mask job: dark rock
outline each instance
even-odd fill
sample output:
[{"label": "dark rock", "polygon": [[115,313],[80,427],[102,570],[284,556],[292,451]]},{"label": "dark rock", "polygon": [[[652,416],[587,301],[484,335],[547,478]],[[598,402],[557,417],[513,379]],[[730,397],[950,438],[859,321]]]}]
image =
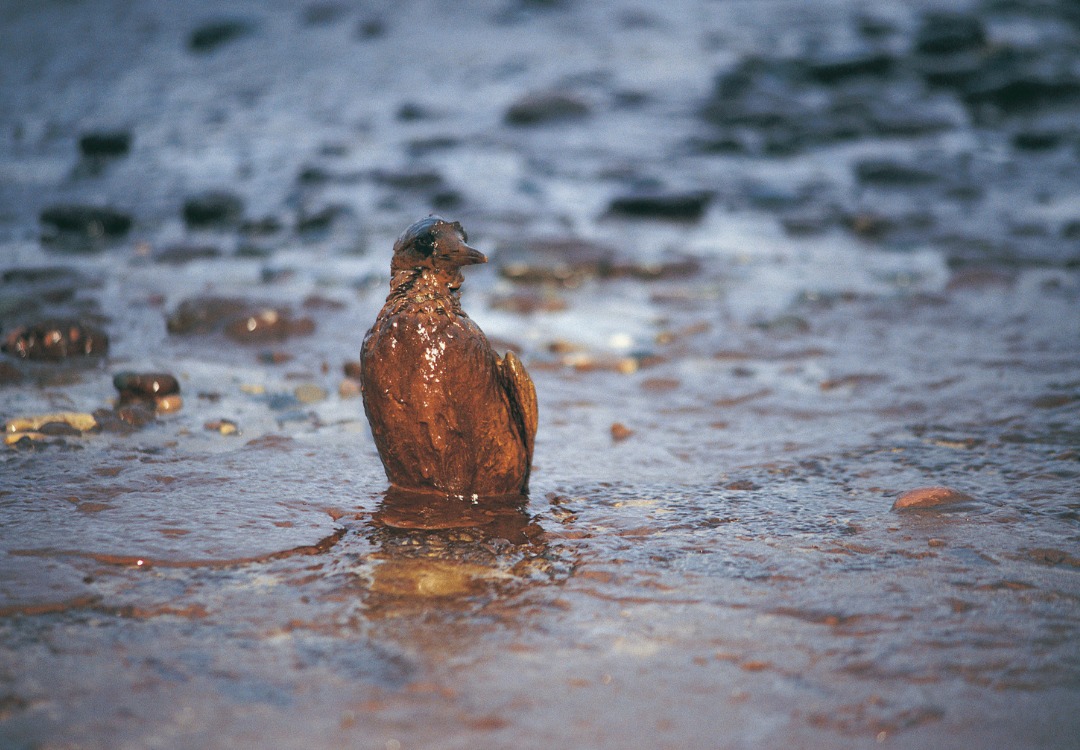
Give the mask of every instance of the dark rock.
[{"label": "dark rock", "polygon": [[358,21],[354,34],[357,39],[370,40],[382,37],[386,34],[386,25],[382,20],[375,18]]},{"label": "dark rock", "polygon": [[191,51],[199,53],[205,53],[213,51],[224,45],[252,32],[254,28],[252,24],[246,21],[237,19],[228,19],[205,23],[191,32],[188,41],[188,46]]},{"label": "dark rock", "polygon": [[564,285],[575,285],[585,279],[609,274],[615,259],[615,250],[611,247],[576,238],[560,239],[536,239],[500,249],[494,259],[501,275],[510,280],[529,283],[552,282]]},{"label": "dark rock", "polygon": [[348,215],[352,212],[347,206],[337,205],[330,205],[311,213],[302,212],[297,216],[296,225],[296,232],[303,234],[313,234],[325,232],[340,218]]},{"label": "dark rock", "polygon": [[311,335],[315,329],[315,322],[310,318],[293,319],[287,310],[268,308],[232,321],[225,326],[225,334],[240,343],[265,343],[269,341],[280,341],[290,337]]},{"label": "dark rock", "polygon": [[49,207],[41,212],[40,222],[58,233],[74,235],[88,239],[115,238],[123,237],[131,230],[132,220],[129,215],[108,207],[104,207],[72,204],[62,204]]},{"label": "dark rock", "polygon": [[518,126],[528,126],[584,118],[590,111],[587,102],[570,93],[554,91],[531,93],[514,102],[508,109],[505,118],[507,124]]},{"label": "dark rock", "polygon": [[131,142],[131,133],[124,131],[97,131],[87,133],[80,137],[79,144],[80,153],[85,157],[92,158],[113,158],[123,156],[129,153]]},{"label": "dark rock", "polygon": [[206,227],[227,225],[237,223],[243,214],[244,206],[243,201],[237,196],[231,193],[223,191],[207,191],[191,197],[186,200],[183,207],[183,216],[186,223],[191,227]]},{"label": "dark rock", "polygon": [[1053,149],[1063,141],[1063,135],[1057,132],[1047,131],[1022,131],[1014,134],[1011,140],[1014,149],[1026,151],[1040,151]]},{"label": "dark rock", "polygon": [[856,178],[861,184],[868,185],[891,186],[897,187],[925,185],[938,179],[938,175],[932,171],[915,165],[901,163],[888,159],[871,158],[860,161],[856,164],[854,169]]},{"label": "dark rock", "polygon": [[682,193],[664,193],[644,192],[631,194],[614,198],[609,205],[608,214],[627,217],[695,221],[701,219],[713,195],[706,191],[692,191]]},{"label": "dark rock", "polygon": [[245,235],[250,237],[257,236],[266,236],[275,234],[281,231],[282,227],[281,221],[275,217],[271,216],[268,216],[258,219],[242,221],[239,227],[239,231]]},{"label": "dark rock", "polygon": [[17,328],[8,334],[1,348],[5,352],[23,359],[57,361],[72,357],[93,357],[104,356],[108,350],[108,338],[104,331],[76,320],[53,319]]},{"label": "dark rock", "polygon": [[924,16],[914,41],[914,47],[917,52],[930,55],[939,55],[970,51],[981,48],[986,44],[986,35],[982,22],[974,16],[952,13],[931,12]]},{"label": "dark rock", "polygon": [[398,190],[421,191],[436,190],[444,187],[444,179],[438,171],[421,169],[415,170],[389,170],[377,169],[371,172],[372,179],[378,183]]},{"label": "dark rock", "polygon": [[181,391],[176,377],[166,373],[139,373],[126,371],[114,375],[113,384],[119,393],[121,405],[136,401],[147,401],[154,402],[163,397],[177,394]]},{"label": "dark rock", "polygon": [[414,102],[405,102],[399,108],[396,115],[397,119],[402,122],[413,122],[423,120],[428,118],[430,114],[424,106]]},{"label": "dark rock", "polygon": [[164,249],[153,254],[154,262],[176,265],[184,264],[192,261],[218,258],[222,254],[219,248],[212,246],[188,245],[176,245]]},{"label": "dark rock", "polygon": [[241,315],[251,307],[244,299],[215,297],[197,297],[182,301],[173,313],[167,317],[166,325],[169,333],[182,335],[208,333],[221,328],[228,322]]},{"label": "dark rock", "polygon": [[1006,114],[1029,112],[1048,105],[1058,105],[1080,99],[1080,79],[1070,58],[1004,48],[987,58],[961,89],[961,96],[969,106],[989,105]]},{"label": "dark rock", "polygon": [[834,54],[827,56],[823,55],[806,60],[804,64],[810,79],[822,84],[830,85],[858,77],[887,77],[895,71],[895,61],[891,55],[881,50],[861,50],[853,53]]},{"label": "dark rock", "polygon": [[[72,268],[58,267],[9,268],[0,275],[0,300],[3,304],[3,309],[25,313],[44,304],[55,305],[71,301],[80,291],[100,286],[100,280],[88,276]],[[14,299],[8,297],[9,291],[16,293]]]}]

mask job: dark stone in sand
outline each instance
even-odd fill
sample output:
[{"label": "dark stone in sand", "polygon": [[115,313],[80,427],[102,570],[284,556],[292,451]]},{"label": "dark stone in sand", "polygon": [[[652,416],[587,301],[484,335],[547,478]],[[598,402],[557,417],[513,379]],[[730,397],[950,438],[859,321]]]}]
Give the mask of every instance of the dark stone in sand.
[{"label": "dark stone in sand", "polygon": [[830,85],[858,77],[885,77],[891,75],[895,68],[895,61],[891,55],[884,51],[871,49],[848,53],[817,56],[804,61],[806,72],[811,79],[821,84]]},{"label": "dark stone in sand", "polygon": [[183,217],[188,226],[193,227],[221,226],[237,223],[243,214],[244,206],[242,199],[230,192],[213,190],[204,192],[188,198],[185,202],[183,208]]},{"label": "dark stone in sand", "polygon": [[631,194],[614,198],[610,204],[608,211],[610,215],[630,217],[658,219],[695,221],[702,217],[712,197],[711,193],[704,191],[691,191],[682,193],[660,193],[644,192]]},{"label": "dark stone in sand", "polygon": [[219,248],[212,246],[188,245],[176,245],[164,249],[153,254],[154,262],[176,265],[184,264],[192,261],[214,259],[220,257],[222,253]]},{"label": "dark stone in sand", "polygon": [[79,144],[80,153],[85,157],[94,158],[113,158],[123,156],[129,153],[131,142],[131,133],[124,131],[97,131],[87,133],[80,137]]},{"label": "dark stone in sand", "polygon": [[8,334],[1,348],[4,352],[24,359],[57,361],[72,357],[103,356],[108,352],[108,338],[104,331],[76,320],[64,319],[53,319],[19,327]]},{"label": "dark stone in sand", "polygon": [[960,491],[945,486],[932,486],[914,489],[904,493],[893,503],[892,510],[897,511],[921,509],[960,509],[965,506],[969,506],[975,503],[974,498]]},{"label": "dark stone in sand", "polygon": [[863,184],[890,186],[915,186],[924,185],[936,180],[939,176],[932,171],[918,166],[897,162],[889,159],[872,158],[859,161],[854,168],[856,179]]},{"label": "dark stone in sand", "polygon": [[950,54],[969,51],[981,48],[985,45],[987,40],[983,24],[977,17],[955,13],[930,12],[923,17],[920,27],[915,36],[914,47],[917,52],[930,55]]},{"label": "dark stone in sand", "polygon": [[608,246],[581,239],[567,238],[563,239],[534,239],[500,249],[495,256],[495,262],[501,275],[513,281],[532,283],[541,282],[554,282],[566,285],[573,285],[585,279],[609,274],[615,259],[615,250]]},{"label": "dark stone in sand", "polygon": [[254,27],[250,22],[238,19],[226,19],[205,23],[192,31],[188,40],[188,46],[191,51],[199,53],[211,52],[226,44],[252,32]]},{"label": "dark stone in sand", "polygon": [[585,101],[573,94],[555,91],[532,93],[520,98],[508,108],[505,118],[507,124],[519,126],[537,125],[552,122],[579,119],[589,114],[589,106]]},{"label": "dark stone in sand", "polygon": [[132,220],[129,215],[108,207],[91,206],[74,204],[61,204],[49,207],[42,211],[40,218],[41,223],[57,232],[76,236],[87,239],[116,238],[126,235],[132,227]]},{"label": "dark stone in sand", "polygon": [[169,334],[204,334],[221,328],[229,321],[241,315],[252,306],[243,299],[235,298],[209,297],[198,297],[183,300],[174,312],[168,316],[166,323]]},{"label": "dark stone in sand", "polygon": [[179,383],[175,377],[166,373],[140,373],[124,371],[115,375],[112,383],[119,393],[121,405],[140,400],[154,402],[159,398],[179,393],[180,389]]},{"label": "dark stone in sand", "polygon": [[961,97],[970,107],[991,106],[1006,114],[1026,113],[1048,106],[1056,106],[1080,100],[1080,74],[1076,73],[1074,61],[1070,55],[1039,54],[1035,52],[1005,47],[987,57],[973,74],[965,80],[960,88]]},{"label": "dark stone in sand", "polygon": [[270,341],[280,341],[293,336],[304,336],[312,334],[315,329],[315,322],[310,318],[292,318],[288,310],[281,310],[268,308],[232,321],[225,326],[225,334],[240,343],[264,343]]}]

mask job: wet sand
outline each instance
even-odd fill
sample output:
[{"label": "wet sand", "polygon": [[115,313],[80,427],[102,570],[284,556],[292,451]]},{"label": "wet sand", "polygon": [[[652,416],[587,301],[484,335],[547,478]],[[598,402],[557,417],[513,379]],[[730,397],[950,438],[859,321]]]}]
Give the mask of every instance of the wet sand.
[{"label": "wet sand", "polygon": [[[1075,747],[1080,731],[1080,534],[1080,16],[1069,2],[940,4],[681,1],[664,6],[503,1],[450,10],[437,3],[5,3],[0,15],[0,414],[16,428],[0,455],[0,745],[6,748],[127,747],[432,748]],[[361,339],[386,297],[393,238],[431,211],[461,222],[491,263],[465,271],[463,306],[499,348],[516,350],[536,383],[541,420],[527,502],[427,505],[389,494],[354,380]]]}]

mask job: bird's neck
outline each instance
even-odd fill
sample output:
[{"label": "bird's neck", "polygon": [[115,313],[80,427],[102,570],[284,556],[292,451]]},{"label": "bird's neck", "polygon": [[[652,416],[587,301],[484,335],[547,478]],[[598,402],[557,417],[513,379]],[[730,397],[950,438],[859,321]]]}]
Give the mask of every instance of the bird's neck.
[{"label": "bird's neck", "polygon": [[429,311],[464,316],[460,303],[460,288],[463,278],[458,268],[453,270],[419,269],[403,269],[394,273],[391,280],[391,290],[385,305],[391,313],[407,308],[414,309],[418,308]]}]

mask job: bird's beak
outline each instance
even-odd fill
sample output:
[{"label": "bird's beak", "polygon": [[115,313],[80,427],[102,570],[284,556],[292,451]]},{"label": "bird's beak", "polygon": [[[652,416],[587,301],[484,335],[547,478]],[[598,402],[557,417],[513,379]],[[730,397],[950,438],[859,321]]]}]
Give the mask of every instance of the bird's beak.
[{"label": "bird's beak", "polygon": [[449,258],[454,262],[460,265],[484,264],[488,261],[487,257],[481,252],[463,242],[459,242],[453,247],[448,254]]}]

